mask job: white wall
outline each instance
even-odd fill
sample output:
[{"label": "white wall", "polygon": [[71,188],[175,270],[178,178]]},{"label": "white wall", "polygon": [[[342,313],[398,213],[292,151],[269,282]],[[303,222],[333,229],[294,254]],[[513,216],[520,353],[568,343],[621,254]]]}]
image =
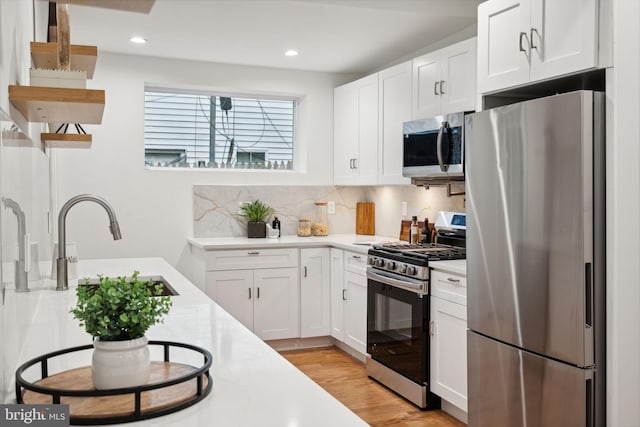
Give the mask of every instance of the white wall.
[{"label": "white wall", "polygon": [[640,120],[640,43],[640,2],[633,0],[615,0],[613,4],[614,36],[613,67],[608,76],[608,117],[607,172],[607,301],[607,407],[608,415],[607,426],[639,426],[640,420],[640,305]]},{"label": "white wall", "polygon": [[[53,155],[57,193],[55,212],[68,198],[81,193],[93,193],[104,197],[113,205],[120,222],[123,240],[114,242],[109,235],[107,217],[97,205],[83,203],[73,208],[68,215],[68,241],[77,241],[80,258],[128,257],[135,256],[161,256],[175,266],[179,266],[181,257],[188,256],[186,238],[193,234],[192,189],[193,184],[242,185],[260,184],[273,185],[326,185],[332,183],[332,127],[333,87],[355,78],[351,76],[208,63],[170,60],[121,55],[99,52],[94,80],[88,82],[88,88],[106,89],[106,106],[102,126],[87,126],[87,131],[93,134],[93,146],[86,150],[71,150],[57,149]],[[300,172],[271,172],[205,170],[148,170],[144,169],[143,100],[145,84],[170,87],[196,88],[229,92],[266,93],[300,96],[295,166]]]}]

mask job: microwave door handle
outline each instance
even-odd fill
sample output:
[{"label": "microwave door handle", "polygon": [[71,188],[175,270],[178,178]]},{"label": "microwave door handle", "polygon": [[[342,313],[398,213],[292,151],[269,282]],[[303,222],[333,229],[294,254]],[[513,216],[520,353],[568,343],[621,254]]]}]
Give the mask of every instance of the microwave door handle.
[{"label": "microwave door handle", "polygon": [[445,165],[442,156],[442,143],[443,133],[445,129],[449,127],[448,122],[444,121],[441,126],[438,133],[437,140],[437,157],[441,172],[447,172],[448,168],[448,165]]}]

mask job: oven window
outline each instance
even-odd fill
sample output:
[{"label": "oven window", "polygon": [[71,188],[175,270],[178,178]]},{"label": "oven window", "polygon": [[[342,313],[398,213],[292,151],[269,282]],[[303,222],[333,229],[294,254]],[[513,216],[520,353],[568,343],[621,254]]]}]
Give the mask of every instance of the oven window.
[{"label": "oven window", "polygon": [[420,384],[426,382],[427,350],[426,332],[424,328],[427,309],[426,298],[421,298],[415,293],[391,286],[382,284],[370,279],[368,283],[368,316],[367,349],[374,359],[401,374]]}]

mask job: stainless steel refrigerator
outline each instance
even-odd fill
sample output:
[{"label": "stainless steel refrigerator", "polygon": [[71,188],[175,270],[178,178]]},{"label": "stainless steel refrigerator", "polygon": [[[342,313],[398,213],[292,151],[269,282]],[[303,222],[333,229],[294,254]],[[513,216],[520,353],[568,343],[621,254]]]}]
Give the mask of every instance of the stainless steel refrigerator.
[{"label": "stainless steel refrigerator", "polygon": [[470,427],[542,427],[605,426],[605,280],[604,97],[600,92],[578,91],[519,103],[467,115],[465,129],[467,218],[468,331],[468,418]]}]

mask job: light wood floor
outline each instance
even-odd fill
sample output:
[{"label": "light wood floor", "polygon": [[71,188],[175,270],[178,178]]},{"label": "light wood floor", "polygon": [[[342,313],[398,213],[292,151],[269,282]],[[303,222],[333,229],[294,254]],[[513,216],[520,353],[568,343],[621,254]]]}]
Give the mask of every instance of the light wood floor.
[{"label": "light wood floor", "polygon": [[280,353],[294,365],[355,413],[372,426],[455,427],[461,427],[466,425],[441,410],[422,411],[412,404],[397,395],[383,386],[367,377],[364,364],[335,347],[318,349],[286,351]]}]

